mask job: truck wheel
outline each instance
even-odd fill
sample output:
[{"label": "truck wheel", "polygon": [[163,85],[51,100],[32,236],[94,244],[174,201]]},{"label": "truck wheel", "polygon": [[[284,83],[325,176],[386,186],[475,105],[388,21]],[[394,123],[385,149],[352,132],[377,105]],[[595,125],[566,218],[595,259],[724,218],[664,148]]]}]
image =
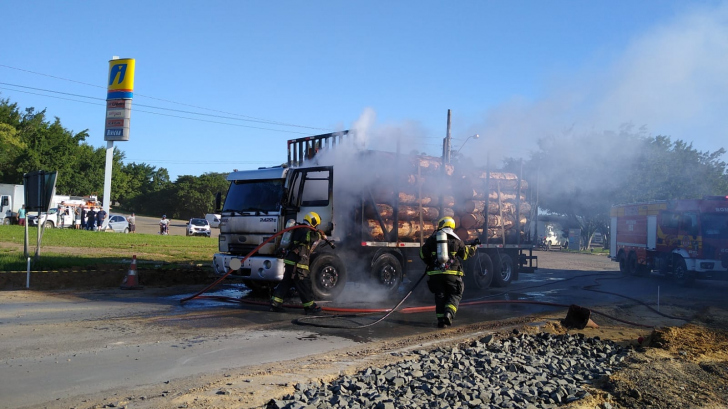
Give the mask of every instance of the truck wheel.
[{"label": "truck wheel", "polygon": [[627,261],[626,257],[624,253],[625,252],[620,252],[618,256],[619,268],[621,273],[626,275],[627,273],[628,275]]},{"label": "truck wheel", "polygon": [[688,271],[686,264],[683,258],[678,256],[673,267],[673,274],[676,282],[681,285],[686,286],[690,286],[695,280],[695,276],[693,272]]},{"label": "truck wheel", "polygon": [[315,299],[322,300],[334,300],[343,290],[347,280],[346,270],[344,264],[336,255],[328,253],[322,253],[317,256],[310,265],[311,281]]},{"label": "truck wheel", "polygon": [[637,257],[635,252],[630,252],[630,253],[627,259],[627,273],[630,275],[637,275],[639,266],[638,264]]},{"label": "truck wheel", "polygon": [[45,221],[44,226],[44,228],[54,228],[54,223],[51,221]]},{"label": "truck wheel", "polygon": [[494,266],[493,285],[497,287],[505,287],[509,285],[513,279],[514,273],[514,266],[512,258],[507,254],[501,253],[494,256]]},{"label": "truck wheel", "polygon": [[124,234],[128,234],[129,232],[129,228],[127,228],[129,227],[125,228],[123,232]]},{"label": "truck wheel", "polygon": [[469,272],[467,273],[468,283],[473,285],[474,288],[478,290],[484,290],[490,287],[494,276],[494,271],[493,262],[489,255],[485,253],[478,253],[470,264]]},{"label": "truck wheel", "polygon": [[403,280],[403,269],[401,264],[397,257],[390,253],[380,254],[372,265],[371,274],[371,278],[373,282],[380,286],[388,293],[396,293]]},{"label": "truck wheel", "polygon": [[4,218],[3,221],[3,225],[10,225],[10,219],[8,218]]}]

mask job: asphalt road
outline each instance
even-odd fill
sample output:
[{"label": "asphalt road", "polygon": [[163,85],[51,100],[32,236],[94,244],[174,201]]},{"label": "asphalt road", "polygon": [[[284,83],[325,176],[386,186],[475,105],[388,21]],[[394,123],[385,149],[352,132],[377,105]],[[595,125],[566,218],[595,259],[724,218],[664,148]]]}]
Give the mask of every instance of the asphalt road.
[{"label": "asphalt road", "polygon": [[[175,407],[179,402],[167,399],[170,394],[184,395],[208,382],[253,368],[263,373],[283,363],[338,351],[371,351],[383,342],[420,343],[424,337],[441,337],[443,332],[436,328],[434,312],[396,313],[380,324],[366,329],[323,328],[297,325],[294,320],[302,316],[300,310],[292,309],[285,313],[271,313],[262,305],[238,305],[212,300],[194,300],[180,306],[179,300],[195,292],[197,288],[172,287],[137,291],[110,290],[86,292],[0,292],[0,408],[43,407],[91,407],[145,395],[144,401],[135,400],[135,407]],[[683,322],[659,316],[639,305],[634,299],[642,300],[653,306],[695,312],[706,306],[727,306],[727,282],[698,281],[695,286],[687,289],[661,277],[624,277],[616,271],[617,265],[602,256],[539,252],[539,272],[525,275],[506,290],[493,288],[464,300],[449,336],[477,335],[477,325],[546,313],[565,313],[565,308],[517,303],[503,304],[504,301],[539,301],[565,305],[576,304],[607,312],[623,320],[650,325],[678,325]],[[326,307],[367,308],[389,308],[397,301],[374,296],[362,285],[348,285],[343,296]],[[324,319],[323,323],[345,326],[370,323],[382,315],[364,317]],[[242,285],[226,284],[215,290],[214,295],[250,298]],[[408,301],[406,306],[422,306],[432,303],[427,297],[420,300]],[[614,322],[595,314],[593,319],[600,324]],[[303,372],[316,369],[308,364]],[[255,378],[247,378],[241,382],[255,382]]]},{"label": "asphalt road", "polygon": [[[137,233],[152,234],[159,234],[159,223],[162,217],[149,217],[136,215],[136,229]],[[190,220],[170,219],[169,232],[170,235],[185,235],[186,226],[189,221]],[[215,240],[219,235],[219,228],[211,228],[211,237]],[[124,215],[126,217],[130,215],[127,213],[117,212],[111,212],[114,214]]]}]

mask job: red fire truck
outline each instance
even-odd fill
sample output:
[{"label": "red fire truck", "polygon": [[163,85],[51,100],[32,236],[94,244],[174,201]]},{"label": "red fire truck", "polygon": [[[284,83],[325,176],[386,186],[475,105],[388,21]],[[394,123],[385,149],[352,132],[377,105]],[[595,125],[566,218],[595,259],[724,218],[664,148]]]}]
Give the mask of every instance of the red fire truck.
[{"label": "red fire truck", "polygon": [[623,273],[633,275],[646,275],[653,271],[673,276],[680,284],[689,284],[696,278],[728,278],[728,196],[707,196],[702,199],[658,201],[613,206],[611,210],[611,235],[610,256],[613,261],[619,262],[620,269]]}]

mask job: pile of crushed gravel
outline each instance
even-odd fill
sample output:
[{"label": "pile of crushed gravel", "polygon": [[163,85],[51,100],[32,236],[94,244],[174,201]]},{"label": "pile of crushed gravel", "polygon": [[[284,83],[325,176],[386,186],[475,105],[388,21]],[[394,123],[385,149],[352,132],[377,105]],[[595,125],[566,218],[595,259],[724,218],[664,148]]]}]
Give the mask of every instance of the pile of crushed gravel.
[{"label": "pile of crushed gravel", "polygon": [[353,376],[344,376],[328,384],[296,384],[294,393],[281,399],[272,399],[267,405],[269,409],[338,408],[373,408],[384,409],[407,408],[550,408],[580,399],[589,395],[581,386],[611,373],[612,369],[625,359],[630,350],[618,346],[612,342],[578,335],[524,334],[516,334],[506,339],[498,340],[490,335],[465,347],[439,348],[431,351],[419,350],[398,363],[381,368],[369,368]]}]

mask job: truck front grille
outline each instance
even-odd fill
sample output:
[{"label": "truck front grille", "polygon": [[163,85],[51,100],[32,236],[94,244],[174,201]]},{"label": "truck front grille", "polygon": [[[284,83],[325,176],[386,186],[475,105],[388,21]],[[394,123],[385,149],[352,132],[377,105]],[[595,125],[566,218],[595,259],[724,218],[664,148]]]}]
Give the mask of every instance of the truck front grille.
[{"label": "truck front grille", "polygon": [[228,250],[230,253],[237,254],[241,254],[246,255],[252,251],[258,246],[256,245],[236,243],[229,243],[228,246]]}]

